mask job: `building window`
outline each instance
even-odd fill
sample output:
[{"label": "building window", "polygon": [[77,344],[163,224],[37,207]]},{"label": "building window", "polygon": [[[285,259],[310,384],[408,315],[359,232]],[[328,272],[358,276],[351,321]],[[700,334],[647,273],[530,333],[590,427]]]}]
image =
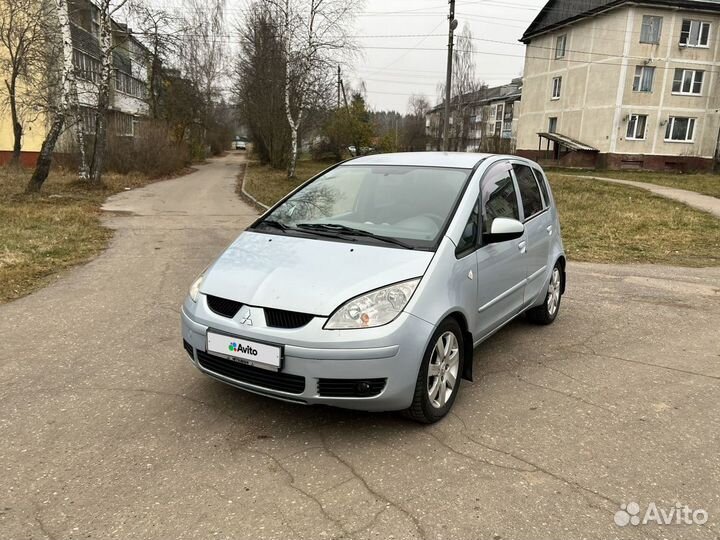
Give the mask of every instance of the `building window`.
[{"label": "building window", "polygon": [[557,117],[549,117],[548,128],[548,132],[551,133],[555,133],[557,129]]},{"label": "building window", "polygon": [[673,81],[672,92],[676,94],[695,95],[701,95],[702,91],[702,85],[704,76],[704,72],[699,70],[675,69],[674,77]]},{"label": "building window", "polygon": [[658,44],[660,41],[663,18],[659,16],[643,15],[640,37],[640,43]]},{"label": "building window", "polygon": [[551,99],[558,99],[560,98],[562,77],[554,77],[552,80],[552,94]]},{"label": "building window", "polygon": [[116,71],[115,81],[116,83],[116,90],[132,96],[137,97],[142,99],[145,98],[145,83],[142,81],[122,71]]},{"label": "building window", "polygon": [[83,132],[89,134],[94,134],[96,129],[96,109],[88,107],[80,106],[79,110],[81,118]]},{"label": "building window", "polygon": [[73,49],[73,62],[76,74],[80,78],[95,83],[99,83],[101,72],[101,64],[99,60],[78,49]]},{"label": "building window", "polygon": [[626,136],[627,140],[644,140],[647,121],[647,115],[631,114],[629,118],[628,126]]},{"label": "building window", "polygon": [[114,122],[115,134],[119,136],[125,136],[132,137],[134,134],[134,119],[132,115],[125,114],[121,113],[115,113],[114,118]]},{"label": "building window", "polygon": [[555,58],[557,59],[564,58],[566,53],[566,46],[567,34],[562,34],[564,35],[557,36],[556,40],[555,49]]},{"label": "building window", "polygon": [[633,91],[640,92],[651,92],[654,78],[655,67],[649,66],[636,66],[633,84]]},{"label": "building window", "polygon": [[680,45],[687,47],[708,47],[709,36],[710,32],[710,23],[702,21],[685,19],[682,23],[680,38]]},{"label": "building window", "polygon": [[665,140],[668,141],[693,142],[694,129],[696,118],[680,117],[669,117],[665,134]]}]

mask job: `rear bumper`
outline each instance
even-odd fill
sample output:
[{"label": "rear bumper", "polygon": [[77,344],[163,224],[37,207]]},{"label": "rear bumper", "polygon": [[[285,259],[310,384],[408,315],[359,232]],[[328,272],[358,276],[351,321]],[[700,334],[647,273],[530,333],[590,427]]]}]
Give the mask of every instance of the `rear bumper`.
[{"label": "rear bumper", "polygon": [[[421,359],[434,328],[431,324],[404,312],[393,322],[380,328],[342,331],[322,330],[322,322],[311,323],[305,328],[288,331],[264,328],[244,328],[230,319],[209,320],[207,314],[201,311],[199,321],[184,309],[181,316],[182,336],[194,365],[205,374],[233,386],[278,399],[303,404],[321,404],[345,408],[370,411],[403,410],[411,404]],[[229,360],[212,355],[208,356],[206,350],[206,336],[208,329],[225,332],[252,340],[256,339],[284,347],[284,360],[280,375],[263,370],[259,372],[240,366]],[[371,395],[343,397],[351,392],[354,382],[371,381]],[[304,380],[301,392],[297,377]]]}]

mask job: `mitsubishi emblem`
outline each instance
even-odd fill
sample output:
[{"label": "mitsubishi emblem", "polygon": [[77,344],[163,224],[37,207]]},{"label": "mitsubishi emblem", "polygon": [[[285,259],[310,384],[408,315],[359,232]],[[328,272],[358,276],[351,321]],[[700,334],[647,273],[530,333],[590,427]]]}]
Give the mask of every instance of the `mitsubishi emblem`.
[{"label": "mitsubishi emblem", "polygon": [[239,320],[240,324],[251,326],[253,325],[251,317],[252,315],[251,309],[247,306],[242,306],[239,316]]}]

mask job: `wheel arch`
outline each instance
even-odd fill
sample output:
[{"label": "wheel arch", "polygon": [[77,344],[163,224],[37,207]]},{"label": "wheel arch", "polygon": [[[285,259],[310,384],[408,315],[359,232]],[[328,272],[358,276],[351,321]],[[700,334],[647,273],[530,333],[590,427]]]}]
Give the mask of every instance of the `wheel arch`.
[{"label": "wheel arch", "polygon": [[453,319],[458,323],[463,335],[463,355],[462,378],[467,380],[472,381],[473,357],[473,337],[469,330],[467,320],[463,313],[455,311],[448,314],[443,320]]}]

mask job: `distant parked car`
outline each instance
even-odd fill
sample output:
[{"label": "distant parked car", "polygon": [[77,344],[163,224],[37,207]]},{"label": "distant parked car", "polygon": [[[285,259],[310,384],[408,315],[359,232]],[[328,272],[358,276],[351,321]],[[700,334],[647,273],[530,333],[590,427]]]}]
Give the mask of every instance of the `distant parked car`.
[{"label": "distant parked car", "polygon": [[182,309],[182,331],[185,349],[200,372],[240,388],[293,403],[320,404],[371,411],[404,410],[413,419],[430,424],[450,412],[462,378],[472,379],[473,348],[523,312],[536,324],[551,324],[558,314],[565,285],[565,259],[557,211],[546,176],[536,163],[519,157],[464,153],[405,153],[368,156],[349,160],[311,179],[260,217],[193,283]]},{"label": "distant parked car", "polygon": [[241,150],[245,151],[247,147],[246,148],[246,143],[245,141],[235,140],[234,143],[234,149],[237,150]]}]

